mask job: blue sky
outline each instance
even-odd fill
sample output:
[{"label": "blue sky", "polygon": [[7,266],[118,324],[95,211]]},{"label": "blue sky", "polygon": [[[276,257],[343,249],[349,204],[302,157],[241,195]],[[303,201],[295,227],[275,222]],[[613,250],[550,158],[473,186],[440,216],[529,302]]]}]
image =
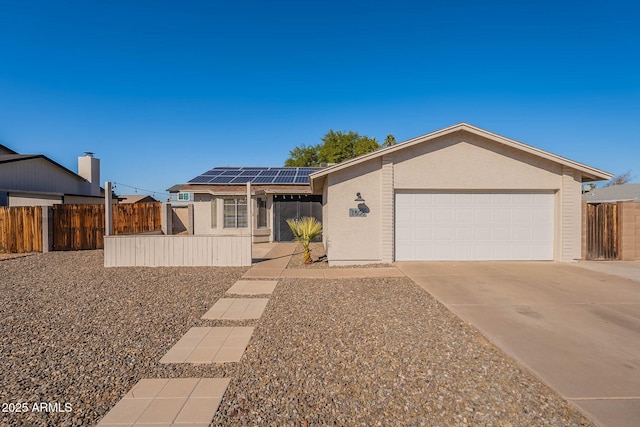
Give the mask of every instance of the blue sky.
[{"label": "blue sky", "polygon": [[636,182],[640,182],[640,46],[639,5],[630,1],[560,2],[556,1],[324,1],[320,2],[280,1],[142,1],[138,0],[18,1],[0,0],[0,142],[21,153],[42,153],[75,171],[77,156],[91,150],[102,160],[102,179],[120,183],[119,194],[135,192],[124,185],[161,192],[173,184],[183,183],[213,166],[281,166],[294,146],[317,143],[329,129],[354,131],[382,140],[391,132],[399,142],[463,121],[616,174],[631,170]]}]

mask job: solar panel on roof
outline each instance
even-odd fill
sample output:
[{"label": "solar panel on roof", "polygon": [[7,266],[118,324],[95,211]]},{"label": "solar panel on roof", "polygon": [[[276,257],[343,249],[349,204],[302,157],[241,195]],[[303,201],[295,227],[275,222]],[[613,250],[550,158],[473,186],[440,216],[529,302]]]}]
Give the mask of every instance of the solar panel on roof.
[{"label": "solar panel on roof", "polygon": [[252,180],[252,183],[270,183],[274,180],[274,176],[258,176]]},{"label": "solar panel on roof", "polygon": [[249,182],[264,184],[268,183],[279,184],[308,184],[309,180],[308,175],[323,168],[299,167],[300,168],[289,167],[217,167],[211,169],[189,181],[189,183],[230,184],[239,184]]},{"label": "solar panel on roof", "polygon": [[294,182],[294,178],[290,176],[286,176],[282,177],[280,176],[276,178],[275,177],[274,183],[292,183]]},{"label": "solar panel on roof", "polygon": [[232,176],[219,176],[210,180],[209,183],[225,184],[230,182],[234,177]]},{"label": "solar panel on roof", "polygon": [[212,177],[210,176],[202,175],[197,177],[196,177],[189,181],[187,182],[192,183],[205,183],[209,181]]},{"label": "solar panel on roof", "polygon": [[240,177],[236,177],[229,182],[235,184],[250,182],[248,181],[253,181],[254,176],[249,177],[245,176],[238,176]]}]

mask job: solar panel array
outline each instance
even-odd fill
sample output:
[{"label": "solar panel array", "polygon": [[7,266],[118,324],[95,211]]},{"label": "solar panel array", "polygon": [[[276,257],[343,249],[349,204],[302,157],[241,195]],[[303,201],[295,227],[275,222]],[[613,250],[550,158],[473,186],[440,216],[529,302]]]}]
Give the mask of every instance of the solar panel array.
[{"label": "solar panel array", "polygon": [[188,181],[188,183],[207,184],[245,184],[250,181],[253,184],[282,184],[305,185],[309,184],[309,174],[323,168],[311,167],[216,167]]}]

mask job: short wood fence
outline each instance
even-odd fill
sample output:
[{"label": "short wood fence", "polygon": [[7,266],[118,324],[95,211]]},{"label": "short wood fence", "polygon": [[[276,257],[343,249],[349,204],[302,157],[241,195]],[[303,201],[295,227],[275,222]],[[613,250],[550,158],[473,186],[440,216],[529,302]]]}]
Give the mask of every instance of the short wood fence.
[{"label": "short wood fence", "polygon": [[252,238],[250,234],[225,236],[221,235],[145,235],[105,236],[104,241],[104,267],[124,267],[129,266],[142,267],[201,266],[250,266],[252,262]]},{"label": "short wood fence", "polygon": [[[52,250],[71,250],[102,249],[104,245],[105,223],[105,210],[104,205],[83,205],[59,204],[52,207],[22,207],[0,208],[0,251],[7,252],[43,252],[43,221],[42,209],[51,209],[51,218],[44,226],[52,229],[46,231],[52,237]],[[114,204],[112,223],[113,233],[117,235],[161,231],[161,203],[138,203],[136,204]]]}]

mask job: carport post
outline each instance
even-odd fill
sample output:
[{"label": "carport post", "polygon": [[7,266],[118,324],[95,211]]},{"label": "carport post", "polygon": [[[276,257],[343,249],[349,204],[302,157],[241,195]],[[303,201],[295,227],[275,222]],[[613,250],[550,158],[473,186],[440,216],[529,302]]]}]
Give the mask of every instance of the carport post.
[{"label": "carport post", "polygon": [[112,235],[112,187],[110,181],[106,181],[105,184],[105,217],[104,215],[105,221],[105,236],[108,236]]},{"label": "carport post", "polygon": [[249,180],[246,185],[247,185],[247,213],[249,233],[249,244],[250,260],[252,256],[253,230],[253,206],[251,196],[251,183]]}]

